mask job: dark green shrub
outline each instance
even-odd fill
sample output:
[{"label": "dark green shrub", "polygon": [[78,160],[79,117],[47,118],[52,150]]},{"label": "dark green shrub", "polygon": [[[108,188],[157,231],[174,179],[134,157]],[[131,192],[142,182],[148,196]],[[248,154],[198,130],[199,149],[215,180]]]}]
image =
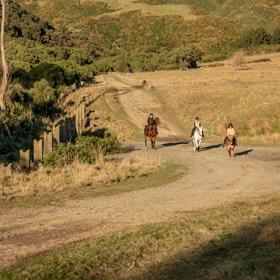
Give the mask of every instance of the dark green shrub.
[{"label": "dark green shrub", "polygon": [[95,163],[96,157],[96,150],[101,151],[105,155],[120,152],[121,148],[119,143],[116,137],[108,133],[106,133],[103,138],[95,136],[80,136],[76,139],[75,143],[59,144],[48,156],[44,161],[44,164],[48,166],[61,166],[72,163],[75,159],[83,163],[87,163],[91,164]]},{"label": "dark green shrub", "polygon": [[46,159],[44,159],[44,165],[49,166],[61,166],[72,163],[74,161],[75,157],[75,147],[73,144],[69,143],[60,143],[60,144],[56,146],[54,150],[48,155]]},{"label": "dark green shrub", "polygon": [[40,80],[44,79],[48,81],[51,87],[57,87],[63,84],[65,80],[64,70],[60,67],[58,65],[47,63],[42,63],[32,69],[29,74],[31,79],[33,83]]},{"label": "dark green shrub", "polygon": [[258,29],[254,29],[250,30],[242,36],[241,37],[238,41],[237,39],[237,46],[240,47],[248,48],[248,47],[261,45],[266,44],[270,44],[271,40],[271,35],[263,28],[256,28]]},{"label": "dark green shrub", "polygon": [[89,163],[91,164],[95,162],[96,151],[98,147],[103,153],[105,155],[117,152],[121,151],[120,150],[120,145],[116,137],[108,133],[106,133],[103,138],[102,138],[95,136],[81,136],[76,139],[75,147],[76,155],[77,159],[81,162],[85,163]]},{"label": "dark green shrub", "polygon": [[12,74],[12,79],[13,83],[19,83],[24,87],[29,87],[32,83],[29,73],[26,70],[22,69],[16,69]]},{"label": "dark green shrub", "polygon": [[278,28],[274,30],[273,31],[271,35],[271,44],[280,44],[280,28]]}]

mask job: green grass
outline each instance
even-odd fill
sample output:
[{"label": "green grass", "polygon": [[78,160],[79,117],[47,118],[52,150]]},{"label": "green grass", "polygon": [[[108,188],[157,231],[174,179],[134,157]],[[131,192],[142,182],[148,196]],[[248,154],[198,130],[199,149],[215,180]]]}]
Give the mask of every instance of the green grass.
[{"label": "green grass", "polygon": [[124,181],[111,183],[104,185],[103,184],[83,186],[84,187],[70,188],[61,192],[57,192],[53,193],[47,192],[42,193],[15,199],[9,201],[1,200],[0,209],[5,211],[9,209],[16,208],[42,207],[49,205],[60,205],[68,200],[92,198],[102,196],[108,196],[126,192],[148,188],[159,187],[165,184],[173,182],[182,176],[186,170],[181,166],[177,164],[166,163],[155,172],[146,174],[139,177],[135,177],[129,178]]},{"label": "green grass", "polygon": [[176,218],[164,223],[143,226],[132,231],[115,234],[94,240],[84,241],[34,258],[24,262],[0,274],[0,280],[9,279],[54,279],[58,280],[67,279],[144,279],[170,279],[174,280],[205,279],[209,280],[228,279],[263,279],[275,280],[280,278],[280,268],[279,264],[280,256],[280,223],[279,208],[280,198],[278,194],[276,197],[241,203],[236,203],[208,210],[178,214]]}]

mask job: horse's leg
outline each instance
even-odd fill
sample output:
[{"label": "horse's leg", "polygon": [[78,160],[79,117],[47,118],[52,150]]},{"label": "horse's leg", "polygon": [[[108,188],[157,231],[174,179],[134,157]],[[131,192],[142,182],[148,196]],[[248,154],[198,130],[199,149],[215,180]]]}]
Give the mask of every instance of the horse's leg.
[{"label": "horse's leg", "polygon": [[155,149],[155,138],[153,136],[152,141],[152,148]]},{"label": "horse's leg", "polygon": [[229,157],[232,158],[233,156],[233,150],[232,146],[229,146],[228,149]]},{"label": "horse's leg", "polygon": [[144,138],[145,144],[145,148],[147,148],[147,136],[144,132]]},{"label": "horse's leg", "polygon": [[234,147],[235,149],[234,145],[231,150],[231,156],[233,159],[234,155]]},{"label": "horse's leg", "polygon": [[201,140],[198,140],[198,145],[197,150],[199,153],[200,149]]}]

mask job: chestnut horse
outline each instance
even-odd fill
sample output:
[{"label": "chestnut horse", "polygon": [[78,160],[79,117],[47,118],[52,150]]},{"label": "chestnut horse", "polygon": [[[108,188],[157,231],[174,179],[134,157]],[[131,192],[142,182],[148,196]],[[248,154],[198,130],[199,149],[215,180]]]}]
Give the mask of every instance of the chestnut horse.
[{"label": "chestnut horse", "polygon": [[233,152],[235,148],[236,144],[236,140],[234,136],[227,136],[225,140],[225,144],[223,145],[227,148],[229,156],[229,157],[233,158]]},{"label": "chestnut horse", "polygon": [[149,137],[151,140],[151,145],[152,149],[156,149],[155,142],[156,144],[156,140],[158,133],[158,132],[157,128],[160,123],[160,122],[159,118],[155,118],[153,125],[146,125],[144,129],[145,142],[145,146],[147,149],[147,138]]}]

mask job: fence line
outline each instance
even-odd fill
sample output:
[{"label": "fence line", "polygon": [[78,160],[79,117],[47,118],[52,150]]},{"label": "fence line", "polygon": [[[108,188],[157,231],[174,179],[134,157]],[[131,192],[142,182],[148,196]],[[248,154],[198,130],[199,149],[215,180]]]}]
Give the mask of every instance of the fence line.
[{"label": "fence line", "polygon": [[31,150],[20,150],[20,160],[19,165],[22,170],[30,170],[31,164],[38,164],[42,162],[53,149],[56,146],[60,143],[65,143],[74,140],[77,136],[82,135],[86,128],[86,122],[87,124],[85,109],[86,111],[86,107],[84,103],[82,103],[76,108],[75,112],[61,120],[55,123],[51,131],[44,131],[42,138],[33,140],[33,153],[31,158]]}]

